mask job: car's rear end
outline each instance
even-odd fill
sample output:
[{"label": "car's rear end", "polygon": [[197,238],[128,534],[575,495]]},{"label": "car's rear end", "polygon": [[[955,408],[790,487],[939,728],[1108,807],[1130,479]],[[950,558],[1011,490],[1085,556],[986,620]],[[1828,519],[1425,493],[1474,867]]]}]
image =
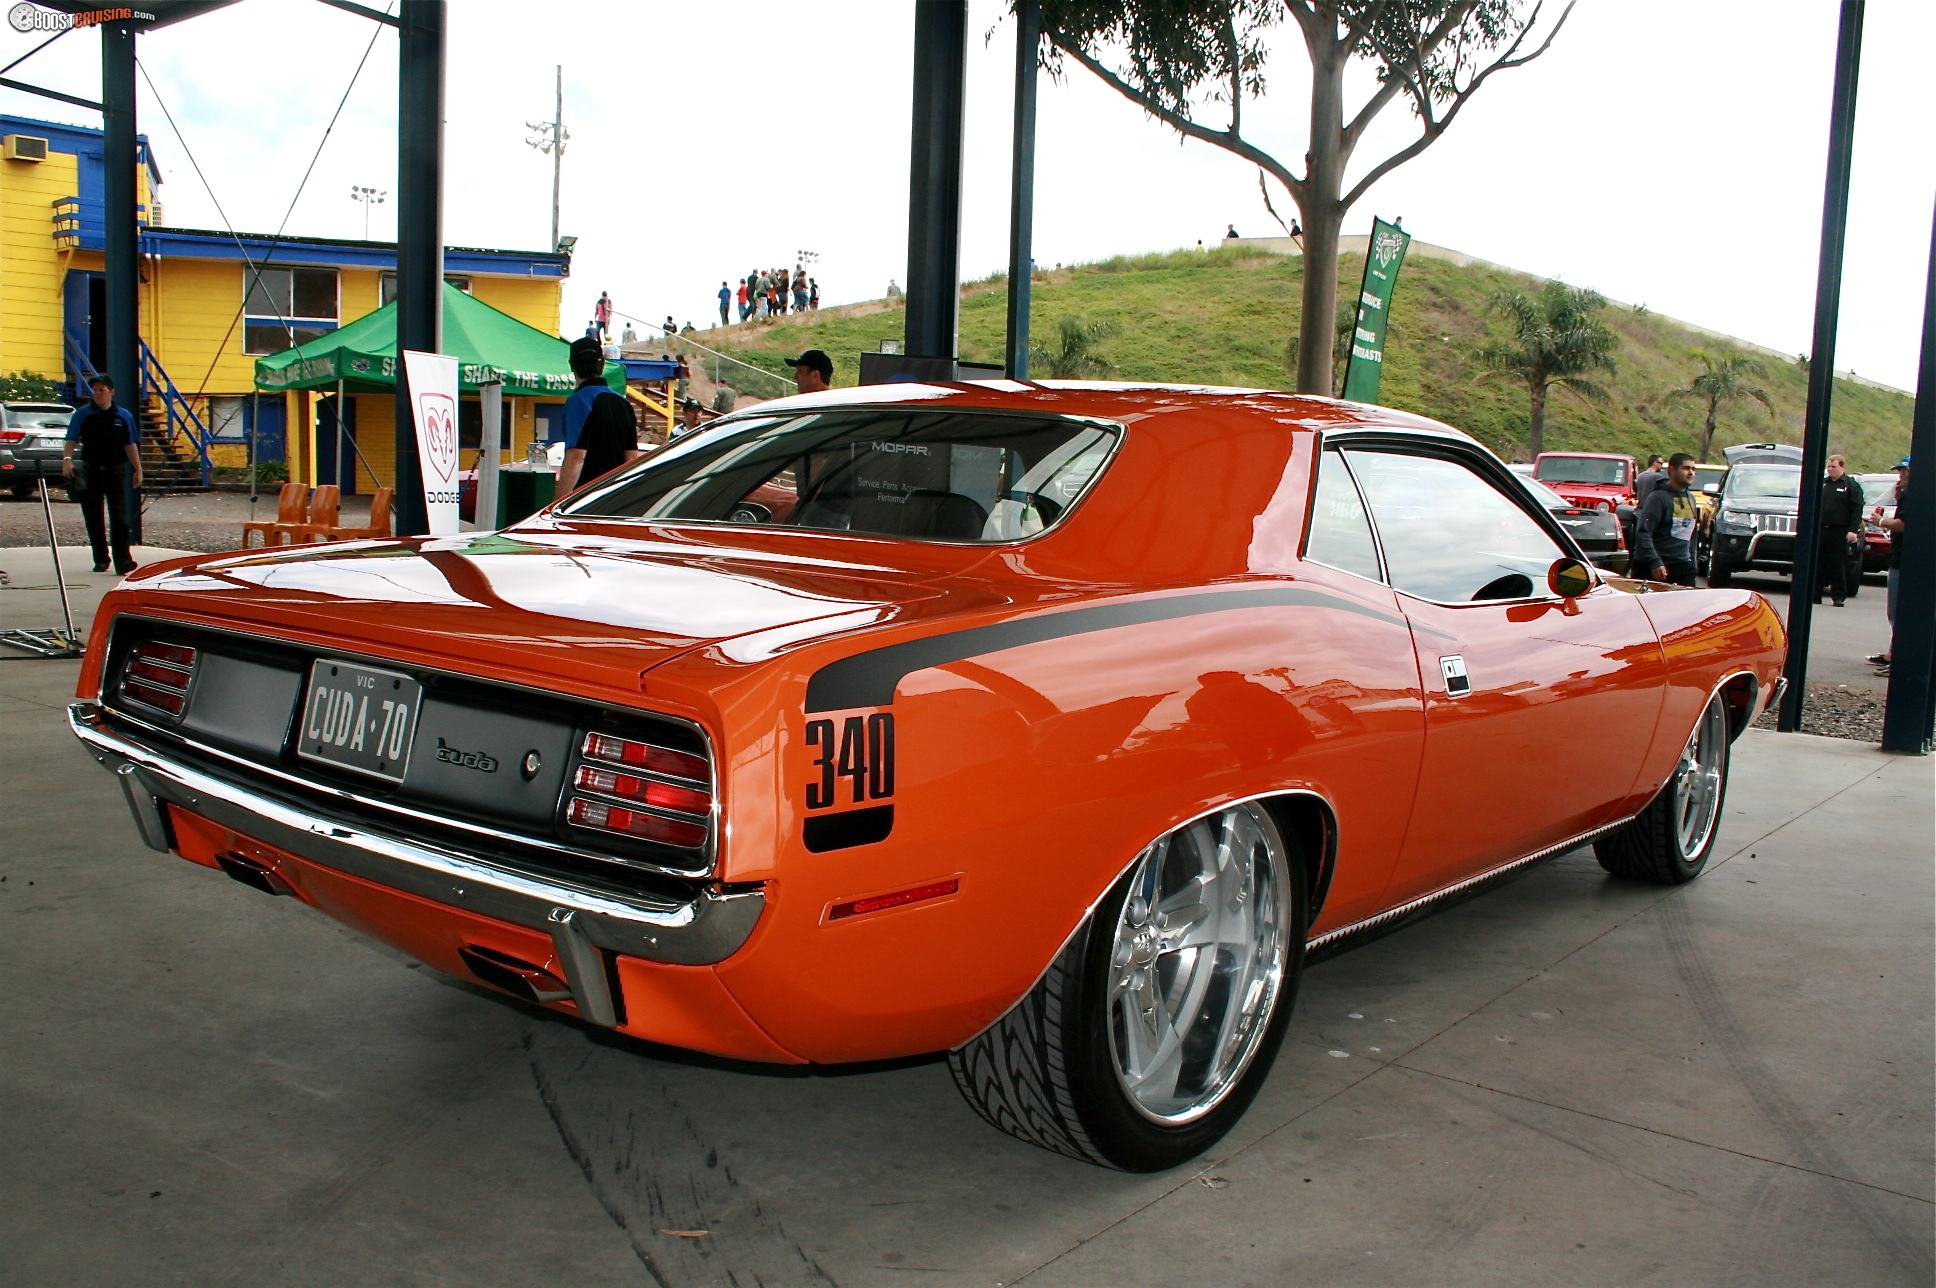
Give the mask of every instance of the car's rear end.
[{"label": "car's rear end", "polygon": [[1892,535],[1881,526],[1881,520],[1895,517],[1898,481],[1895,474],[1864,474],[1857,477],[1864,491],[1865,507],[1861,569],[1864,574],[1887,572],[1892,547]]},{"label": "car's rear end", "polygon": [[32,403],[17,402],[0,405],[0,487],[6,487],[19,496],[31,495],[40,479],[59,480],[62,475],[63,446],[74,409],[59,403]]}]

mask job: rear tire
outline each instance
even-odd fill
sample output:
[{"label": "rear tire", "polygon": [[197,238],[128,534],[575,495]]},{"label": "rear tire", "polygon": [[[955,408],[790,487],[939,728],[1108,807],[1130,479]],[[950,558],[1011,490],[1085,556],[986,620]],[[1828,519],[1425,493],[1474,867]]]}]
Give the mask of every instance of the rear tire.
[{"label": "rear tire", "polygon": [[1291,1015],[1301,971],[1308,911],[1303,857],[1261,804],[1232,806],[1158,838],[1114,885],[1032,990],[999,1021],[949,1056],[955,1083],[974,1111],[994,1126],[1026,1142],[1096,1165],[1134,1172],[1156,1172],[1181,1165],[1215,1144],[1242,1117],[1267,1076]]},{"label": "rear tire", "polygon": [[1731,732],[1726,703],[1718,694],[1703,711],[1672,775],[1655,799],[1627,824],[1593,843],[1600,866],[1615,876],[1658,884],[1683,884],[1700,875],[1714,848],[1724,802],[1731,751]]}]

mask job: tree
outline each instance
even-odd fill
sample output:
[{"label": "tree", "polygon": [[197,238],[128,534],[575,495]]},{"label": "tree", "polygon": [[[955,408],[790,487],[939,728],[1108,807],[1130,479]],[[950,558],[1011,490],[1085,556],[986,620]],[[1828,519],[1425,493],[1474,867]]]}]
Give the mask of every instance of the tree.
[{"label": "tree", "polygon": [[1486,370],[1477,378],[1502,377],[1523,381],[1530,393],[1529,452],[1535,458],[1543,449],[1545,411],[1550,390],[1557,385],[1590,402],[1605,401],[1606,391],[1586,377],[1593,371],[1614,372],[1618,337],[1598,316],[1608,303],[1598,292],[1552,280],[1535,295],[1509,291],[1492,297],[1490,309],[1506,316],[1514,336],[1512,343],[1493,343],[1481,348],[1476,359]]},{"label": "tree", "polygon": [[1105,377],[1114,371],[1113,365],[1095,351],[1095,346],[1115,334],[1114,326],[1106,322],[1088,323],[1082,314],[1068,314],[1058,318],[1058,337],[1054,348],[1030,345],[1030,367],[1032,372],[1051,378]]},{"label": "tree", "polygon": [[[1536,0],[1522,16],[1522,0],[1042,0],[1042,24],[1055,72],[1065,54],[1154,117],[1182,134],[1227,150],[1275,178],[1297,204],[1305,234],[1297,386],[1301,392],[1331,393],[1337,249],[1345,215],[1379,178],[1422,152],[1440,137],[1476,91],[1495,72],[1524,65],[1545,52],[1571,12],[1571,2],[1537,47],[1528,49],[1544,3]],[[1308,145],[1300,175],[1243,134],[1244,99],[1261,99],[1265,90],[1263,32],[1288,16],[1297,24],[1311,68]],[[1417,138],[1369,168],[1347,189],[1346,173],[1358,144],[1374,118],[1402,95],[1420,124]],[[1344,81],[1354,58],[1372,65],[1379,86],[1347,117]],[[1229,123],[1219,130],[1195,118],[1220,103]],[[1106,64],[1113,50],[1125,51],[1127,62],[1119,71]]]},{"label": "tree", "polygon": [[1702,363],[1704,370],[1686,386],[1670,390],[1668,396],[1700,398],[1706,402],[1706,410],[1699,452],[1699,460],[1705,464],[1711,452],[1718,412],[1722,405],[1745,397],[1758,401],[1773,415],[1774,409],[1770,395],[1762,388],[1741,383],[1746,376],[1766,377],[1767,372],[1759,361],[1744,354],[1714,355],[1702,350],[1695,350],[1692,355]]}]

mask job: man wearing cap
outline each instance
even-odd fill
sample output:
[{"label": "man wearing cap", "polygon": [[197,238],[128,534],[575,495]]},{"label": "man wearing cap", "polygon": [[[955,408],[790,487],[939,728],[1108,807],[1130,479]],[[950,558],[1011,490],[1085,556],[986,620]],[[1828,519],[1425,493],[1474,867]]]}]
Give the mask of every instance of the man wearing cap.
[{"label": "man wearing cap", "polygon": [[583,482],[590,482],[639,457],[637,422],[626,399],[603,383],[605,359],[596,337],[586,336],[572,342],[569,365],[580,383],[578,388],[566,401],[564,411],[564,460],[557,477],[555,495],[562,499]]},{"label": "man wearing cap", "polygon": [[830,390],[833,365],[828,355],[817,349],[809,349],[796,358],[785,358],[786,364],[795,369],[796,392],[804,394]]}]

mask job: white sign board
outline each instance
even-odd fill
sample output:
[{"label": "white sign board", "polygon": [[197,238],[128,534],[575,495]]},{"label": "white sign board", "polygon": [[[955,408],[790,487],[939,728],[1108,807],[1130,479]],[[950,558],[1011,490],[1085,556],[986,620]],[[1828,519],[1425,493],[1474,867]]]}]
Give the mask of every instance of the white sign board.
[{"label": "white sign board", "polygon": [[413,351],[402,352],[413,412],[427,513],[428,533],[434,537],[459,533],[459,482],[458,361],[454,356]]}]

